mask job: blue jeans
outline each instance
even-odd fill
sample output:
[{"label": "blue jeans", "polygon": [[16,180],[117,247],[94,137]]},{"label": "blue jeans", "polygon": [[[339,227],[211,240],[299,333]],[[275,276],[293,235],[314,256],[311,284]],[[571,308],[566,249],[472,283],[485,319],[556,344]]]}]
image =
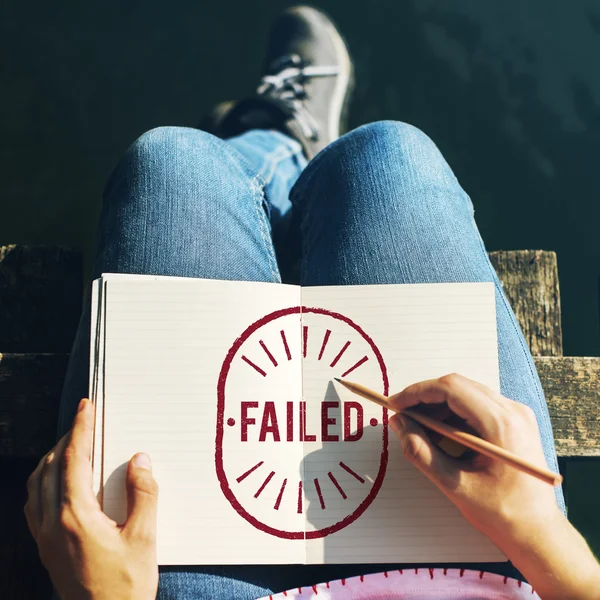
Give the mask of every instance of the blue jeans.
[{"label": "blue jeans", "polygon": [[[225,142],[195,129],[167,127],[146,132],[127,152],[107,184],[100,224],[99,245],[93,276],[113,272],[275,282],[285,279],[307,285],[329,285],[452,282],[495,282],[501,387],[503,395],[529,405],[536,414],[549,467],[557,469],[552,430],[544,396],[529,350],[488,257],[476,225],[472,203],[433,142],[417,128],[397,122],[380,122],[358,128],[328,146],[307,165],[299,144],[281,133],[255,130]],[[384,565],[330,565],[322,566],[277,566],[177,567],[161,568],[159,599],[250,599],[288,588],[387,569]],[[89,306],[82,317],[69,368],[61,406],[60,430],[69,428],[78,400],[87,395],[89,348]],[[518,577],[510,564],[463,565]],[[564,511],[562,492],[557,489],[557,501]]]}]

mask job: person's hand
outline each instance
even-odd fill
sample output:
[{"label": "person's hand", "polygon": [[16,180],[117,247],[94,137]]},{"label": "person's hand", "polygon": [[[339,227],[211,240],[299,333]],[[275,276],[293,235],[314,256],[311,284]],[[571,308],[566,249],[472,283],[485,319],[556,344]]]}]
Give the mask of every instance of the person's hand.
[{"label": "person's hand", "polygon": [[[554,520],[564,518],[558,507],[553,487],[500,461],[478,454],[469,453],[471,458],[452,458],[435,445],[429,432],[407,416],[396,414],[390,419],[390,425],[399,434],[405,456],[419,469],[454,503],[469,522],[507,552],[511,543],[520,537],[532,535],[540,525],[551,526]],[[464,428],[538,466],[546,467],[540,436],[534,412],[525,405],[508,399],[487,387],[457,374],[453,374],[412,385],[387,400],[396,412],[408,408],[422,410],[442,420],[451,419],[455,425],[461,419]]]},{"label": "person's hand", "polygon": [[[452,458],[436,445],[429,433],[407,416],[396,414],[390,420],[390,424],[400,437],[405,456],[433,482],[458,508],[469,522],[492,540],[507,556],[544,600],[600,600],[600,566],[584,539],[567,520],[558,507],[553,487],[498,460],[472,453],[471,457]],[[538,426],[533,411],[524,405],[506,398],[483,385],[456,374],[414,384],[387,399],[393,410],[399,411],[408,408],[425,412],[431,416],[470,430],[483,438],[541,467],[546,467]]]},{"label": "person's hand", "polygon": [[158,583],[155,533],[158,487],[152,475],[149,458],[144,454],[136,454],[129,463],[126,478],[128,509],[128,516],[124,525],[120,526],[103,513],[93,492],[90,459],[94,418],[94,411],[90,401],[83,399],[80,404],[72,429],[41,461],[28,481],[28,499],[24,509],[29,528],[38,546],[41,560],[48,571],[55,589],[62,600],[155,600]]}]

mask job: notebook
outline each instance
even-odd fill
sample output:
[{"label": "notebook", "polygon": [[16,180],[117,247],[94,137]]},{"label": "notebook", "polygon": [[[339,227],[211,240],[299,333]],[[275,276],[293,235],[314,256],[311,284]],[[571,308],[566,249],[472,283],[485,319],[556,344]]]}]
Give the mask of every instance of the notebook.
[{"label": "notebook", "polygon": [[158,564],[284,564],[505,561],[505,556],[468,523],[450,501],[403,457],[399,441],[388,426],[388,411],[347,391],[334,378],[353,380],[386,395],[419,381],[457,372],[499,390],[494,284],[488,283],[305,287],[280,284],[129,275],[106,274],[92,284],[90,395],[96,408],[93,456],[94,487],[104,512],[121,524],[126,518],[125,473],[127,462],[136,451],[149,453],[160,490],[158,517]]}]

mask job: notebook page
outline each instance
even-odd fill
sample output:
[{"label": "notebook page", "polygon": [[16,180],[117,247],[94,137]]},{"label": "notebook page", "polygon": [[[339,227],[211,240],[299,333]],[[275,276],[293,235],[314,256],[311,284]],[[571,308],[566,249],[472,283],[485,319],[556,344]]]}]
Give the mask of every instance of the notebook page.
[{"label": "notebook page", "polygon": [[[104,511],[121,523],[125,515],[124,480],[126,462],[138,450],[150,454],[160,490],[158,530],[158,563],[164,564],[305,563],[304,516],[298,510],[298,495],[292,491],[300,476],[285,489],[280,475],[288,465],[302,464],[302,444],[274,442],[276,427],[280,438],[287,435],[287,403],[299,404],[301,385],[299,287],[272,284],[181,279],[111,277],[106,281],[104,447]],[[287,539],[269,531],[301,532],[298,538]],[[275,310],[286,313],[265,321]]]},{"label": "notebook page", "polygon": [[138,275],[110,274],[103,274],[100,278],[92,282],[91,301],[90,369],[90,398],[94,404],[95,416],[92,457],[93,481],[93,490],[101,506],[103,505],[102,489],[103,445],[104,397],[104,356],[105,326],[106,282],[115,277],[121,280],[143,277]]},{"label": "notebook page", "polygon": [[[147,278],[147,275],[105,273],[98,279],[92,282],[91,301],[90,384],[90,398],[94,402],[95,412],[94,440],[92,457],[93,479],[93,489],[102,507],[103,504],[102,491],[103,440],[104,400],[104,366],[105,316],[106,294],[105,289],[107,281],[114,279],[121,281],[143,280]],[[153,278],[161,281],[174,280],[182,282],[193,281],[187,278],[163,276],[153,276]]]},{"label": "notebook page", "polygon": [[104,356],[105,326],[106,282],[111,278],[116,277],[122,280],[141,277],[137,275],[103,274],[100,278],[92,282],[91,301],[90,369],[90,378],[89,382],[90,392],[90,398],[94,404],[95,416],[92,457],[93,481],[93,490],[101,506],[103,505],[102,489],[103,443],[104,397]]},{"label": "notebook page", "polygon": [[302,289],[303,327],[307,333],[308,347],[304,361],[303,397],[307,405],[307,430],[315,435],[315,441],[304,441],[305,493],[307,497],[307,562],[312,563],[505,561],[505,557],[481,534],[469,525],[446,497],[404,458],[397,438],[391,429],[387,440],[384,409],[353,394],[332,380],[334,376],[358,382],[384,394],[396,392],[415,382],[457,372],[499,390],[499,382],[494,287],[491,283],[441,284],[320,287]]}]

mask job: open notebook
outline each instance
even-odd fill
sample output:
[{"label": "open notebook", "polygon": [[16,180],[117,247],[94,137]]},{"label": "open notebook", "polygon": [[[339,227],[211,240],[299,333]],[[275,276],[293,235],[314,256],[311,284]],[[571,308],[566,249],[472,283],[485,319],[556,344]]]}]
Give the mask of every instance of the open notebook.
[{"label": "open notebook", "polygon": [[105,513],[121,523],[126,515],[124,480],[126,462],[138,451],[149,453],[160,489],[158,525],[158,558],[160,564],[204,564],[504,561],[506,557],[465,521],[454,506],[402,456],[400,444],[387,425],[388,411],[356,396],[333,381],[334,376],[350,379],[387,395],[418,381],[456,371],[499,390],[494,290],[492,283],[359,286],[303,288],[276,284],[108,274],[94,282],[92,297],[92,349],[90,394],[97,408],[93,456],[94,484]]}]

